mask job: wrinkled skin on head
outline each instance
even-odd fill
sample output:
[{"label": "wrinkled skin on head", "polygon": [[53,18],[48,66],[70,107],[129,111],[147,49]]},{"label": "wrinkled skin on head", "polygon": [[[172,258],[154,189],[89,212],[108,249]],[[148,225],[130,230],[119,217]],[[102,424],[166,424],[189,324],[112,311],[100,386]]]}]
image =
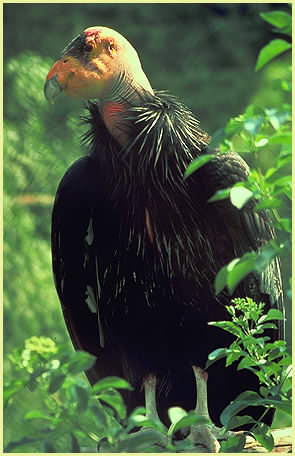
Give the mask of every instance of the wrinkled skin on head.
[{"label": "wrinkled skin on head", "polygon": [[65,48],[60,59],[53,65],[47,76],[45,87],[45,95],[51,102],[62,91],[69,97],[81,99],[110,99],[116,94],[114,89],[122,83],[141,87],[147,90],[152,91],[151,87],[142,69],[139,58],[135,50],[127,40],[117,32],[111,29],[104,27],[95,26],[86,29]]}]

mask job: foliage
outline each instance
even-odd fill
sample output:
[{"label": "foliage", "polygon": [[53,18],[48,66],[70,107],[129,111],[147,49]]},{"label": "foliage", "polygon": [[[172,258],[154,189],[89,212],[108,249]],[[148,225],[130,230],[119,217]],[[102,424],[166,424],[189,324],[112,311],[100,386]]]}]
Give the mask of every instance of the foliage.
[{"label": "foliage", "polygon": [[[78,111],[81,107],[65,98],[52,110],[43,97],[44,78],[62,46],[84,28],[98,21],[119,30],[135,43],[153,87],[168,90],[178,95],[200,117],[202,127],[210,131],[225,123],[228,116],[242,111],[252,96],[253,116],[264,116],[265,99],[277,113],[270,112],[268,128],[262,123],[261,132],[267,131],[267,136],[253,139],[257,158],[264,177],[272,161],[274,170],[262,187],[266,201],[275,179],[277,191],[283,193],[277,198],[284,203],[277,210],[280,214],[280,223],[288,227],[289,209],[285,203],[289,196],[283,194],[288,188],[279,179],[284,178],[289,167],[290,133],[290,118],[279,118],[282,111],[290,111],[284,96],[289,96],[291,82],[286,76],[288,52],[278,61],[272,62],[257,73],[253,73],[256,51],[273,34],[261,25],[256,11],[272,12],[278,5],[264,4],[179,4],[170,5],[112,4],[60,4],[10,4],[4,4],[4,243],[4,371],[7,387],[11,387],[5,410],[5,438],[9,445],[18,438],[27,445],[13,447],[31,452],[43,450],[78,451],[77,439],[81,448],[88,448],[95,440],[78,429],[76,435],[58,433],[55,445],[54,421],[38,419],[22,419],[31,409],[58,418],[58,404],[55,398],[61,393],[63,398],[74,398],[67,392],[68,378],[91,394],[84,379],[78,375],[71,377],[59,354],[68,350],[67,360],[76,359],[71,349],[52,280],[50,250],[50,212],[57,185],[68,166],[85,151],[79,148],[80,129]],[[51,357],[62,362],[57,370],[48,365],[41,376],[37,376],[33,393],[26,387],[32,374],[12,363],[8,356],[13,347],[19,346],[32,334],[48,335],[57,345],[57,352]],[[220,132],[222,139],[221,148],[233,147],[240,152],[248,150],[238,133]],[[49,380],[57,371],[66,378],[58,390],[48,397]],[[85,429],[96,431],[91,410],[79,417]],[[45,355],[38,360],[36,353],[30,349],[30,354],[40,365],[47,362]],[[282,258],[285,275],[289,267],[289,255]],[[71,410],[78,406],[78,400],[66,400]],[[72,427],[69,417],[64,418],[59,426]],[[36,440],[28,442],[29,436],[45,444],[43,449]],[[167,52],[171,47],[171,37],[180,37],[173,40],[173,52]],[[287,23],[280,28],[280,32],[287,32]],[[271,16],[273,21],[282,20],[277,17]],[[284,247],[283,253],[288,253],[288,247]],[[250,133],[244,128],[246,138]],[[66,340],[67,346],[60,347]],[[270,144],[263,144],[266,138]],[[247,156],[251,162],[252,153]]]},{"label": "foliage", "polygon": [[[225,128],[218,130],[213,137],[209,147],[214,148],[218,145],[221,153],[232,151],[253,156],[256,164],[249,172],[248,181],[236,183],[233,187],[220,190],[213,195],[209,201],[213,202],[224,199],[229,198],[234,206],[241,210],[251,199],[255,201],[255,211],[267,210],[273,225],[279,233],[280,242],[272,240],[258,252],[251,251],[246,253],[240,258],[235,259],[221,269],[216,277],[215,286],[217,295],[226,286],[231,294],[240,282],[252,271],[262,272],[273,259],[277,255],[290,257],[291,249],[291,226],[290,207],[292,195],[292,180],[291,171],[292,149],[291,104],[289,99],[279,108],[270,107],[264,108],[251,104],[246,108],[245,113],[230,119]],[[283,40],[273,40],[261,50],[257,58],[256,70],[260,69],[271,60],[291,47],[291,44]],[[276,33],[284,33],[291,37],[291,17],[288,13],[281,11],[275,11],[268,13],[262,13],[261,17],[275,26]],[[208,155],[203,162],[203,157],[192,162],[186,173],[186,177],[204,164],[215,155]],[[264,171],[260,165],[260,158],[265,152],[274,156],[273,165]],[[291,64],[289,68],[288,78],[281,81],[278,90],[289,95],[291,88]],[[283,213],[289,211],[287,216],[280,215],[279,209]],[[291,289],[289,293],[291,297]]]},{"label": "foliage", "polygon": [[[51,339],[43,337],[33,337],[25,341],[25,348],[15,350],[9,356],[14,371],[11,378],[4,386],[4,407],[8,409],[22,389],[27,388],[33,393],[39,391],[42,397],[42,408],[27,410],[23,418],[26,422],[35,420],[38,424],[32,434],[28,433],[8,443],[5,449],[6,453],[29,445],[33,451],[55,452],[59,451],[82,452],[122,452],[176,452],[193,450],[192,442],[187,439],[176,442],[173,438],[176,432],[183,428],[193,425],[210,425],[207,419],[196,415],[194,411],[188,413],[179,407],[169,409],[171,425],[168,430],[159,422],[146,418],[144,408],[137,408],[128,417],[122,395],[118,390],[132,390],[130,386],[125,380],[115,377],[108,377],[99,381],[92,387],[78,374],[91,367],[95,360],[89,353],[68,351],[64,346],[57,346]],[[206,368],[221,358],[226,358],[226,366],[239,361],[237,369],[248,369],[258,376],[261,385],[259,393],[247,391],[239,395],[221,414],[222,430],[224,434],[240,426],[253,423],[248,433],[270,452],[274,443],[269,427],[260,421],[269,409],[277,409],[291,415],[291,364],[285,341],[270,342],[266,331],[276,329],[275,320],[281,320],[283,316],[279,310],[273,309],[263,314],[264,303],[257,304],[250,299],[236,299],[227,309],[233,321],[217,322],[210,323],[235,335],[237,339],[227,348],[217,349],[209,355]],[[245,434],[228,437],[221,445],[221,452],[239,452],[245,444]],[[264,406],[265,410],[259,420],[255,421],[251,417],[238,414],[250,405],[255,406]],[[138,427],[140,431],[132,433]]]},{"label": "foliage", "polygon": [[[6,410],[12,405],[17,396],[23,389],[28,388],[32,394],[40,393],[42,398],[41,407],[31,410],[29,402],[23,418],[26,422],[35,421],[37,424],[31,433],[26,430],[23,436],[17,438],[6,445],[5,452],[12,452],[16,449],[24,449],[29,445],[32,452],[55,452],[59,451],[82,452],[94,452],[98,451],[109,452],[157,451],[160,449],[174,453],[176,448],[172,440],[174,433],[184,427],[193,424],[204,423],[204,419],[175,407],[168,412],[172,423],[167,433],[163,424],[146,419],[144,408],[135,409],[128,417],[122,396],[118,390],[131,390],[130,385],[123,379],[115,377],[108,377],[98,381],[92,388],[80,373],[91,367],[95,360],[93,356],[84,352],[71,352],[63,346],[57,346],[52,339],[44,337],[32,337],[25,341],[24,348],[14,349],[9,358],[13,368],[11,378],[4,386],[4,406]],[[188,447],[188,443],[176,444],[178,449]],[[142,428],[143,432],[129,433],[136,428]],[[158,447],[159,441],[163,447]]]},{"label": "foliage", "polygon": [[[236,340],[229,347],[217,349],[209,355],[206,367],[210,367],[213,363],[222,358],[226,357],[226,366],[230,366],[233,362],[238,362],[237,370],[246,369],[250,370],[259,378],[260,386],[259,394],[253,391],[246,391],[242,393],[230,404],[224,410],[221,415],[221,422],[227,431],[246,424],[253,423],[248,433],[252,435],[257,441],[269,451],[273,450],[274,442],[269,427],[260,421],[270,409],[278,409],[291,416],[292,412],[291,397],[291,358],[286,349],[286,342],[282,340],[271,341],[267,331],[278,328],[273,321],[284,319],[282,313],[277,309],[270,309],[267,313],[263,313],[264,307],[263,303],[256,304],[251,298],[237,298],[232,300],[233,305],[226,307],[231,317],[231,321],[212,322],[209,324],[218,327],[234,335]],[[221,445],[221,452],[228,450],[230,445],[232,452],[240,451],[244,436],[229,438],[226,443]],[[241,411],[250,406],[264,406],[265,410],[256,422],[252,417],[239,415]]]}]

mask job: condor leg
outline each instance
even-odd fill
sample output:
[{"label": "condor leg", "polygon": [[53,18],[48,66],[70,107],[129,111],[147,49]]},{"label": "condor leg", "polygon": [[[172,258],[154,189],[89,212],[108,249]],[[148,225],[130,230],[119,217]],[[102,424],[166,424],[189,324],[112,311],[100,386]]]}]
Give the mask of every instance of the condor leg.
[{"label": "condor leg", "polygon": [[[193,441],[195,451],[197,452],[218,453],[220,446],[216,434],[216,427],[212,424],[203,424],[197,425],[191,425],[191,430],[188,439]],[[193,366],[194,375],[195,375],[197,394],[197,402],[196,406],[195,411],[198,416],[203,417],[207,419],[211,422],[208,410],[207,395],[207,384],[208,376],[207,372],[199,367]]]}]

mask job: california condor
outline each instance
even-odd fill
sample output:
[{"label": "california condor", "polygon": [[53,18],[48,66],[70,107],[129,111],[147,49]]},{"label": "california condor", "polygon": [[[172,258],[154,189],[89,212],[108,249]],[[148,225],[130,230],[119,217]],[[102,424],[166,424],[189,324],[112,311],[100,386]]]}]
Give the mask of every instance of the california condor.
[{"label": "california condor", "polygon": [[[232,336],[219,328],[206,325],[210,321],[229,319],[225,307],[232,299],[226,290],[215,296],[214,280],[221,267],[250,250],[257,251],[275,236],[266,212],[254,212],[254,200],[239,211],[228,199],[209,204],[208,199],[218,190],[233,186],[236,182],[248,179],[248,165],[236,153],[218,154],[185,180],[184,174],[191,160],[208,153],[210,138],[190,111],[176,98],[166,93],[153,90],[142,68],[136,51],[126,39],[114,30],[98,26],[87,28],[67,46],[49,72],[45,86],[46,97],[51,101],[61,92],[70,97],[88,100],[88,114],[85,120],[90,127],[84,139],[89,148],[89,153],[75,162],[67,171],[58,187],[52,216],[52,252],[54,277],[66,324],[75,348],[97,355],[96,365],[87,372],[91,384],[105,376],[119,376],[127,378],[135,390],[124,395],[129,411],[146,401],[147,412],[156,417],[156,408],[162,421],[167,422],[167,409],[177,404],[188,410],[195,408],[197,391],[206,390],[206,374],[203,369],[209,353],[232,342]],[[243,390],[259,390],[257,377],[247,370],[236,371],[236,365],[226,368],[223,360],[210,367],[208,383],[208,406],[211,419],[218,426],[221,411]],[[252,298],[274,307],[283,308],[282,287],[278,262],[275,258],[262,274],[250,273],[236,289],[235,296]],[[214,436],[210,444],[203,438],[208,450],[217,451],[216,440]],[[272,336],[282,338],[282,328]]]}]

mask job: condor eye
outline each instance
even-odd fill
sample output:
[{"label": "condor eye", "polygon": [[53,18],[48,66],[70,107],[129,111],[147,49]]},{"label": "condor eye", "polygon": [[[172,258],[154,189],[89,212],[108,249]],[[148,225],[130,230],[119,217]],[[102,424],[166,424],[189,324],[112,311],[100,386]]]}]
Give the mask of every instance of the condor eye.
[{"label": "condor eye", "polygon": [[112,51],[115,49],[115,46],[113,42],[110,42],[109,45],[109,50]]},{"label": "condor eye", "polygon": [[93,48],[93,46],[91,44],[87,43],[85,45],[85,50],[86,52],[90,52]]}]

